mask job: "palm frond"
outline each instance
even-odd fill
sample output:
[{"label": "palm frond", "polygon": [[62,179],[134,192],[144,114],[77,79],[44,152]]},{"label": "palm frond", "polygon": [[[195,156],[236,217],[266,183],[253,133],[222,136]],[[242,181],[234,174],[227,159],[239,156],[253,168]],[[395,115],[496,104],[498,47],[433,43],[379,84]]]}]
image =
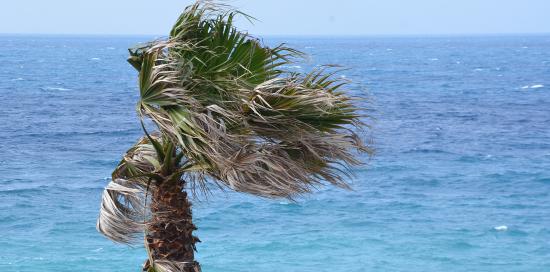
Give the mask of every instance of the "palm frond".
[{"label": "palm frond", "polygon": [[145,206],[145,188],[138,183],[122,179],[115,179],[107,185],[103,194],[100,212],[96,227],[98,231],[110,239],[119,243],[132,244],[140,241],[146,226],[146,221],[148,217],[148,210]]},{"label": "palm frond", "polygon": [[[113,172],[112,176],[112,180],[122,179],[135,182],[141,186],[146,186],[151,178],[161,178],[159,175],[161,164],[158,154],[154,146],[147,137],[143,137],[131,148],[126,153],[117,167]],[[159,138],[156,134],[153,139],[158,142]]]},{"label": "palm frond", "polygon": [[192,271],[198,271],[200,270],[194,268],[198,266],[198,263],[194,261],[192,262],[180,262],[165,260],[155,260],[153,263],[152,268],[153,272],[171,272]]},{"label": "palm frond", "polygon": [[[178,171],[183,178],[195,181],[202,188],[206,188],[205,181],[210,180],[235,190],[266,197],[290,197],[305,193],[327,182],[346,189],[350,166],[361,164],[354,151],[371,153],[371,149],[363,143],[359,132],[364,128],[365,115],[361,114],[355,99],[348,96],[345,91],[346,81],[335,79],[334,72],[325,67],[306,74],[288,72],[282,69],[302,53],[282,45],[274,48],[262,45],[260,41],[236,29],[233,23],[236,16],[243,16],[239,11],[208,1],[200,1],[185,10],[176,23],[167,39],[153,42],[146,47],[133,51],[132,60],[141,62],[133,65],[139,69],[140,100],[137,107],[142,119],[147,118],[155,122],[164,142],[171,142],[184,159]],[[155,165],[150,163],[145,171],[154,171]]]}]

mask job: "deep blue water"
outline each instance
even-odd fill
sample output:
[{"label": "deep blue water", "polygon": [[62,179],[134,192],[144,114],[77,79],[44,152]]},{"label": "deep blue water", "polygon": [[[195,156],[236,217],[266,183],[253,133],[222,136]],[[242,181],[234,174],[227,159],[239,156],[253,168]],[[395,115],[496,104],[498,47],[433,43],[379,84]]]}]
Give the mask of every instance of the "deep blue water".
[{"label": "deep blue water", "polygon": [[[368,91],[375,118],[373,133],[377,154],[366,167],[355,169],[354,192],[327,188],[294,203],[265,200],[238,194],[217,192],[207,201],[195,202],[194,213],[202,241],[197,255],[205,272],[276,271],[550,271],[550,36],[487,37],[315,38],[267,38],[268,43],[286,41],[311,55],[309,61],[289,69],[306,70],[317,64],[336,63],[351,68],[342,75],[354,81],[349,91],[356,94]],[[137,97],[136,74],[125,61],[128,47],[149,37],[102,37],[0,36],[0,271],[138,271],[145,258],[144,249],[115,245],[98,234],[95,225],[101,193],[123,152],[134,143],[141,133],[134,109]]]}]

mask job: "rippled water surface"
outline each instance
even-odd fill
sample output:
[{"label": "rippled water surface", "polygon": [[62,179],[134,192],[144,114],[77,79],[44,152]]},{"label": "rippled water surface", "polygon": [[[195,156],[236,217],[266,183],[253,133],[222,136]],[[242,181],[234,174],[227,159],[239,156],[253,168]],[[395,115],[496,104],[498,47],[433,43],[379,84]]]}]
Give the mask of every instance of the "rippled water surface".
[{"label": "rippled water surface", "polygon": [[[198,245],[198,258],[205,272],[253,271],[550,271],[550,36],[507,37],[355,38],[267,38],[269,44],[285,41],[310,54],[310,59],[289,69],[308,71],[317,64],[338,63],[350,68],[341,75],[353,80],[350,92],[358,94],[368,91],[376,120],[373,133],[377,154],[367,167],[355,169],[354,192],[327,188],[296,203],[268,201],[238,194],[215,192],[209,200],[195,203],[194,212],[202,243]],[[142,248],[129,248],[111,243],[94,230],[102,190],[122,154],[141,134],[134,108],[137,97],[136,74],[125,61],[128,47],[149,37],[98,37],[0,36],[0,271],[137,271],[146,256]]]}]

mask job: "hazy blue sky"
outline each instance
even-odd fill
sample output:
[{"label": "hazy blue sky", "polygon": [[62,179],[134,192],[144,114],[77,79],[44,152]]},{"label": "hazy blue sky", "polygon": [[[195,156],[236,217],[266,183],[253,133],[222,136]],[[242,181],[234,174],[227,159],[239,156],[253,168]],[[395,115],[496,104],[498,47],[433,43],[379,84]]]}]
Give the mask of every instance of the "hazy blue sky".
[{"label": "hazy blue sky", "polygon": [[[550,0],[233,0],[231,4],[260,19],[254,26],[242,23],[242,27],[255,34],[269,35],[368,35],[423,34],[469,34],[492,33],[550,33]],[[190,0],[66,0],[3,0],[0,9],[0,33],[54,33],[77,34],[148,34],[165,35],[183,7],[191,3]]]}]

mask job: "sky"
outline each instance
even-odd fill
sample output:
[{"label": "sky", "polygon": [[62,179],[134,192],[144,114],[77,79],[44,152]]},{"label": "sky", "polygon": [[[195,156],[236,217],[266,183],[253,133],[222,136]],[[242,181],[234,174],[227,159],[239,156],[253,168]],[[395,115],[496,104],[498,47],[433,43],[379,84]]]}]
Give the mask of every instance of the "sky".
[{"label": "sky", "polygon": [[[476,34],[550,33],[550,0],[229,0],[230,4],[259,19],[253,25],[244,21],[239,22],[239,27],[257,35],[347,35],[453,35]],[[0,33],[40,34],[159,35],[166,35],[173,23],[185,6],[194,1],[187,0],[4,0],[0,5]]]}]

